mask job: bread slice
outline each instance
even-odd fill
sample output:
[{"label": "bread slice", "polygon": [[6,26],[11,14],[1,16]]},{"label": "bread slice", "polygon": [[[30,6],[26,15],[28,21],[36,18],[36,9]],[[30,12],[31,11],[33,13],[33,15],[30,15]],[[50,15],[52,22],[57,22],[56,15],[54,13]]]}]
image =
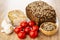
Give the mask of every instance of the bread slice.
[{"label": "bread slice", "polygon": [[[45,22],[41,24],[39,30],[44,34],[48,36],[52,36],[52,35],[56,34],[57,30],[58,32],[58,27],[55,23],[49,22]],[[50,27],[49,28],[49,26],[50,26]],[[45,30],[45,28],[46,28],[46,29]]]}]

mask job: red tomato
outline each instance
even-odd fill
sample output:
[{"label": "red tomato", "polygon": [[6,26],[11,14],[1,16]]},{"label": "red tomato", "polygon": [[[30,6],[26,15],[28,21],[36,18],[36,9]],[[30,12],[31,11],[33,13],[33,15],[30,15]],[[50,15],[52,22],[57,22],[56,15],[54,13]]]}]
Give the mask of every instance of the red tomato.
[{"label": "red tomato", "polygon": [[20,39],[24,39],[26,37],[26,33],[24,31],[20,31],[18,34],[18,36]]},{"label": "red tomato", "polygon": [[17,26],[14,30],[14,32],[18,34],[21,30],[22,32],[22,28],[18,27]]},{"label": "red tomato", "polygon": [[30,21],[29,23],[28,21],[29,26],[31,26],[35,25],[35,22],[34,21]]},{"label": "red tomato", "polygon": [[35,26],[32,27],[33,32],[34,31],[38,31],[39,29],[39,27],[35,25]]},{"label": "red tomato", "polygon": [[23,30],[27,33],[29,33],[31,29],[29,28],[31,27],[27,27]]},{"label": "red tomato", "polygon": [[25,21],[24,21],[20,23],[20,27],[21,26],[24,28],[29,24]]},{"label": "red tomato", "polygon": [[36,38],[38,36],[38,32],[36,31],[30,31],[29,36],[32,38]]}]

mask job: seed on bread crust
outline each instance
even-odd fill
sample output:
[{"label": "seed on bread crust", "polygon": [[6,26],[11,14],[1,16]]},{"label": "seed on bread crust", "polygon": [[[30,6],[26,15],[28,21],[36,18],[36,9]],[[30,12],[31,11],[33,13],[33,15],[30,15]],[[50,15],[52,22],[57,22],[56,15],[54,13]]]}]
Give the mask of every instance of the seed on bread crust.
[{"label": "seed on bread crust", "polygon": [[28,18],[31,20],[35,21],[37,25],[39,25],[44,22],[56,22],[56,13],[52,6],[48,5],[46,2],[40,1],[37,1],[33,2],[29,4],[28,5],[26,8],[26,13]]}]

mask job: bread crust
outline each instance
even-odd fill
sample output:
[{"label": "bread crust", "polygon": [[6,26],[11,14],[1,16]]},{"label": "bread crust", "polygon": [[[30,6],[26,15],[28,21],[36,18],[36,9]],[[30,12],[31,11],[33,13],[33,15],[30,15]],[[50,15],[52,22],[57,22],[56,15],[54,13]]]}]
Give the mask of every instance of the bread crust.
[{"label": "bread crust", "polygon": [[[52,36],[53,35],[57,32],[58,28],[56,24],[51,22],[44,22],[46,23],[42,23],[40,26],[39,30],[44,34],[48,36]],[[48,23],[52,25],[54,25],[55,28],[52,30],[48,31],[43,29],[42,26],[44,24],[47,23],[48,25]]]},{"label": "bread crust", "polygon": [[48,5],[46,2],[40,1],[37,1],[33,2],[29,4],[28,5],[26,8],[26,13],[28,18],[31,20],[35,21],[37,25],[39,25],[44,22],[54,22],[55,24],[56,20],[56,13],[52,6]]}]

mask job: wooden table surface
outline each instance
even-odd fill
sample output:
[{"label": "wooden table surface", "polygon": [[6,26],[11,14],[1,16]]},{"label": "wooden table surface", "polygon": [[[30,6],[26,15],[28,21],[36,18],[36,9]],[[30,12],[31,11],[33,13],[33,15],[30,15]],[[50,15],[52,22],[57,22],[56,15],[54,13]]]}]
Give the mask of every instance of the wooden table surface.
[{"label": "wooden table surface", "polygon": [[[46,36],[40,32],[39,31],[39,36],[37,38],[33,39],[32,39],[27,35],[26,39],[22,39],[25,40],[60,40],[60,28],[57,33],[55,35],[51,36]],[[0,32],[0,40],[19,40],[16,34],[14,33],[10,35],[6,35],[6,34]],[[60,1],[58,0],[59,1],[55,0],[54,1],[54,3],[53,4],[56,11],[56,12],[58,18],[59,24],[59,29],[60,27]],[[0,25],[1,26],[1,23],[4,17],[4,12],[3,14],[4,10],[7,10],[5,9],[4,8],[5,7],[2,7],[0,6],[1,9],[2,8],[4,9],[2,10],[0,9]],[[1,27],[0,28],[1,31]],[[1,0],[1,1],[2,1],[3,0]],[[2,4],[2,6],[3,6],[3,5]]]}]

